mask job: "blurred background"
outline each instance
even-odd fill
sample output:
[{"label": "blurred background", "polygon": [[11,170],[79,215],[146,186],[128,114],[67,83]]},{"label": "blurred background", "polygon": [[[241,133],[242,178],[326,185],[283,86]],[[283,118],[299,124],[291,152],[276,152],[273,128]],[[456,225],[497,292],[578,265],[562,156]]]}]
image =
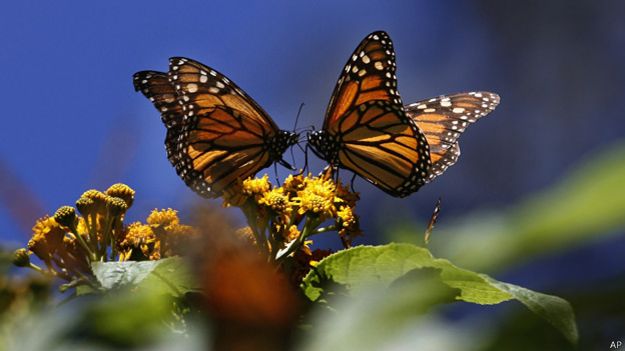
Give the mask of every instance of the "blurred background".
[{"label": "blurred background", "polygon": [[[394,41],[397,57],[399,90],[405,103],[456,92],[486,90],[498,93],[502,100],[497,110],[468,130],[460,140],[463,153],[458,163],[435,181],[407,199],[393,199],[360,179],[355,185],[362,197],[358,207],[365,235],[356,243],[383,243],[393,240],[419,242],[437,197],[442,197],[443,210],[433,236],[432,252],[467,268],[489,273],[502,280],[570,299],[579,316],[582,344],[592,349],[625,335],[625,235],[625,92],[625,2],[570,0],[507,2],[484,0],[479,1],[322,1],[310,2],[270,1],[250,3],[191,1],[180,4],[162,1],[128,2],[123,4],[27,1],[6,3],[0,15],[0,65],[4,67],[0,89],[3,102],[0,147],[0,244],[7,249],[25,245],[35,219],[75,200],[86,188],[105,188],[116,182],[125,182],[138,191],[131,219],[144,218],[150,209],[172,207],[182,210],[201,199],[185,186],[167,161],[163,144],[165,129],[150,102],[132,89],[132,73],[146,69],[166,71],[169,56],[192,57],[226,74],[266,109],[283,129],[291,129],[300,103],[305,103],[299,125],[320,127],[329,98],[343,65],[362,37],[375,30],[386,30]],[[515,308],[503,306],[494,308],[460,307],[442,311],[442,328],[462,328],[478,319],[500,332],[483,336],[483,349],[501,349],[510,339],[529,332],[560,346],[557,334],[542,332],[544,325]],[[340,247],[339,239],[330,236],[316,244],[327,247]],[[311,170],[320,170],[324,165],[315,158]],[[296,149],[297,165],[303,165],[303,155]],[[279,176],[286,177],[287,170],[279,169]]]}]

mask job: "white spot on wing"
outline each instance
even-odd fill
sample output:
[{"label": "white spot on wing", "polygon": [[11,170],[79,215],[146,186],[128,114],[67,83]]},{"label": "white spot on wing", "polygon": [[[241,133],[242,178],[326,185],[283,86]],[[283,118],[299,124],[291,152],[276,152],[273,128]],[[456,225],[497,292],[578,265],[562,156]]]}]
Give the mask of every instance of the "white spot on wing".
[{"label": "white spot on wing", "polygon": [[198,85],[193,83],[191,83],[187,85],[187,89],[189,93],[194,93],[198,91]]},{"label": "white spot on wing", "polygon": [[452,112],[455,113],[459,114],[464,112],[465,110],[465,109],[461,107],[457,107],[453,109]]}]

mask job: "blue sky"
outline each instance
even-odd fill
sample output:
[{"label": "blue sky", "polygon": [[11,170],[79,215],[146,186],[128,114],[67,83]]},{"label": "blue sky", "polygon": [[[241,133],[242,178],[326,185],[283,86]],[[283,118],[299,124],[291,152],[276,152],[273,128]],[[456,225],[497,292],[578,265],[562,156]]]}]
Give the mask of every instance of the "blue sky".
[{"label": "blue sky", "polygon": [[[61,205],[70,204],[87,188],[104,188],[117,181],[126,182],[139,192],[133,215],[139,219],[153,207],[180,207],[198,198],[180,181],[166,159],[163,144],[165,131],[157,113],[146,99],[133,91],[131,75],[139,69],[166,70],[169,56],[188,56],[224,72],[264,107],[283,129],[291,129],[299,103],[306,103],[299,125],[319,125],[340,70],[357,43],[372,30],[386,30],[394,40],[397,54],[399,88],[405,103],[441,94],[480,89],[501,93],[502,104],[495,113],[464,134],[462,160],[443,177],[407,200],[392,199],[364,182],[356,183],[363,196],[363,211],[393,216],[426,219],[438,195],[447,198],[447,212],[456,213],[509,203],[558,179],[583,154],[623,135],[609,126],[622,126],[622,121],[601,103],[611,90],[600,79],[623,80],[623,69],[611,70],[623,52],[619,45],[623,28],[593,55],[600,28],[580,35],[567,24],[586,25],[573,10],[560,20],[547,20],[550,9],[546,7],[544,18],[516,11],[514,6],[492,6],[487,2],[365,1],[265,2],[139,1],[121,3],[65,1],[20,1],[5,4],[0,15],[2,83],[0,87],[3,104],[0,161],[12,174],[4,174],[4,189],[14,190],[13,180],[19,180],[36,197],[44,211],[51,212]],[[588,124],[582,113],[591,106],[603,106],[597,112],[609,115],[606,128],[586,138],[571,135],[569,128],[585,129]],[[0,206],[0,238],[21,241],[27,237],[13,218],[8,198]],[[586,19],[589,23],[614,21],[607,10]],[[577,90],[566,91],[571,76],[579,81]],[[610,52],[614,61],[600,62]]]}]

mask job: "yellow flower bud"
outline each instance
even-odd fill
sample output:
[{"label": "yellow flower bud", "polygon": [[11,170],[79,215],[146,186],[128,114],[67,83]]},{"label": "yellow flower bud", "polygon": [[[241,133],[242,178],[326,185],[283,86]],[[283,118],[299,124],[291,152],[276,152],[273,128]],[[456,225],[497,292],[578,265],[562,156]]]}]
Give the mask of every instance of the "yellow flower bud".
[{"label": "yellow flower bud", "polygon": [[80,197],[76,202],[76,207],[81,214],[86,217],[90,215],[94,211],[95,207],[95,203],[93,199],[88,197]]},{"label": "yellow flower bud", "polygon": [[132,206],[134,199],[135,191],[127,185],[122,183],[118,183],[111,186],[106,190],[106,194],[112,197],[117,197],[123,199],[126,203],[128,208]]},{"label": "yellow flower bud", "polygon": [[14,251],[12,262],[15,266],[22,267],[26,267],[30,266],[30,261],[29,254],[28,250],[24,249],[25,248],[21,248]]},{"label": "yellow flower bud", "polygon": [[109,214],[113,216],[118,216],[124,213],[128,208],[127,202],[122,199],[117,197],[109,197],[111,196],[107,197],[106,206],[107,209]]},{"label": "yellow flower bud", "polygon": [[56,211],[53,217],[55,221],[61,225],[69,228],[73,230],[76,225],[76,213],[74,208],[70,206],[63,206]]}]

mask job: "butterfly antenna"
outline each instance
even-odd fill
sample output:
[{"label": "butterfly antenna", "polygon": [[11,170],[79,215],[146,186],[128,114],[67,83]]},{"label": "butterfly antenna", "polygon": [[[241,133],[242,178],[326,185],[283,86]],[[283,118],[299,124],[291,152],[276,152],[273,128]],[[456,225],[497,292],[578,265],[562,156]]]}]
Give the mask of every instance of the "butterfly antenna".
[{"label": "butterfly antenna", "polygon": [[296,131],[299,118],[302,110],[305,104],[302,102],[299,107],[298,112],[296,116],[296,117],[293,129],[294,133]]},{"label": "butterfly antenna", "polygon": [[300,127],[295,129],[295,131],[313,131],[315,130],[314,125],[307,125],[309,126]]}]

